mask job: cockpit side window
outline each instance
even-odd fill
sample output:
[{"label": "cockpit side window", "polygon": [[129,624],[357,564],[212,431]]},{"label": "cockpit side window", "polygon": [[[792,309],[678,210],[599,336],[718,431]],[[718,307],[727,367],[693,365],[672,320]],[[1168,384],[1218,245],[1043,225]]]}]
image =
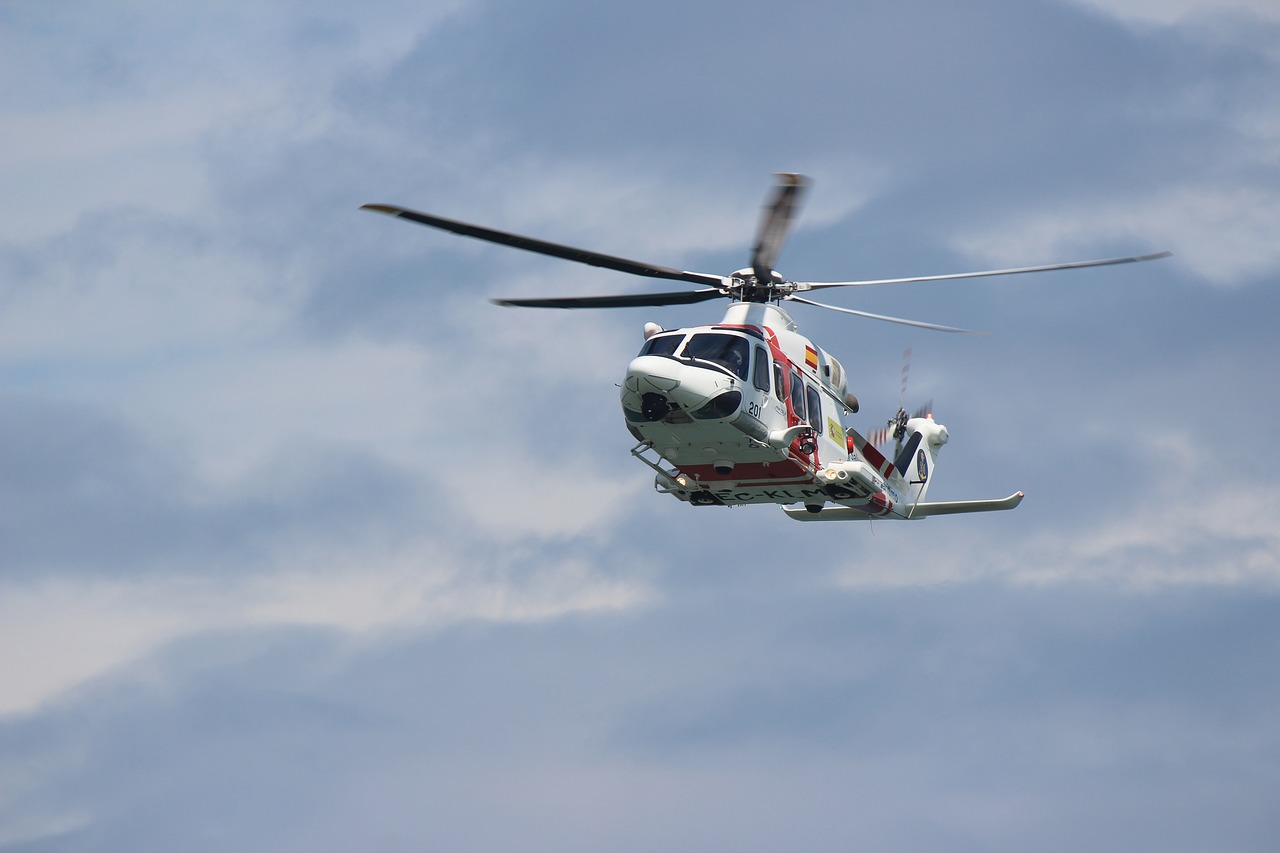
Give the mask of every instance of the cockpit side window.
[{"label": "cockpit side window", "polygon": [[746,339],[733,335],[714,333],[693,334],[684,348],[682,356],[686,358],[710,362],[723,366],[743,380],[748,379],[748,368],[750,357],[750,347]]},{"label": "cockpit side window", "polygon": [[658,335],[648,339],[645,343],[640,353],[641,356],[649,355],[672,356],[685,336],[681,334],[670,334],[668,335]]},{"label": "cockpit side window", "polygon": [[753,383],[756,389],[768,393],[770,389],[770,360],[767,351],[762,347],[756,346],[755,351],[755,361],[753,369]]},{"label": "cockpit side window", "polygon": [[804,385],[799,373],[793,370],[790,375],[790,387],[791,407],[796,417],[802,421],[806,420],[805,407],[805,398]]},{"label": "cockpit side window", "polygon": [[785,402],[786,398],[784,387],[784,370],[780,362],[773,362],[773,369],[774,391],[777,398],[780,402]]},{"label": "cockpit side window", "polygon": [[808,413],[808,421],[810,425],[820,432],[822,431],[821,416],[821,397],[818,391],[812,386],[807,386]]}]

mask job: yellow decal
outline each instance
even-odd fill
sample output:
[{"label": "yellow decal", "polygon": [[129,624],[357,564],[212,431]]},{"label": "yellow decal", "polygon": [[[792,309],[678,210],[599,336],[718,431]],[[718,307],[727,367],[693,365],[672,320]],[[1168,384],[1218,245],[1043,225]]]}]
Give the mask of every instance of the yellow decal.
[{"label": "yellow decal", "polygon": [[833,419],[827,418],[827,432],[832,441],[839,445],[844,445],[844,434],[840,424]]}]

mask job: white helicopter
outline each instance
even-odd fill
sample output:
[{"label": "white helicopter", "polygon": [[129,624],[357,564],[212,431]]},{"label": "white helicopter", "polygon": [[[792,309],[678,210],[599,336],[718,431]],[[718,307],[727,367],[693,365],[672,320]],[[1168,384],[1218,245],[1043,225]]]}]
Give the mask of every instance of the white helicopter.
[{"label": "white helicopter", "polygon": [[[620,398],[628,429],[638,442],[630,453],[655,471],[655,489],[696,506],[779,504],[792,519],[809,520],[918,519],[937,515],[1014,509],[1024,497],[1020,490],[1003,499],[925,502],[939,449],[948,441],[948,431],[924,408],[909,418],[903,408],[870,441],[843,421],[858,410],[858,399],[848,392],[848,376],[839,361],[799,333],[796,323],[780,302],[797,302],[879,320],[946,332],[966,330],[813,302],[800,294],[821,289],[996,276],[1141,262],[1166,257],[1171,253],[966,273],[879,280],[816,283],[787,281],[773,270],[808,179],[783,172],[765,209],[749,266],[726,276],[679,270],[544,241],[385,204],[366,204],[364,209],[467,236],[559,258],[646,277],[675,280],[704,286],[697,290],[626,295],[492,300],[502,306],[549,308],[608,308],[689,304],[725,297],[732,301],[720,323],[681,329],[645,324],[643,349],[627,368]],[[891,435],[896,443],[890,454],[876,448]]]}]

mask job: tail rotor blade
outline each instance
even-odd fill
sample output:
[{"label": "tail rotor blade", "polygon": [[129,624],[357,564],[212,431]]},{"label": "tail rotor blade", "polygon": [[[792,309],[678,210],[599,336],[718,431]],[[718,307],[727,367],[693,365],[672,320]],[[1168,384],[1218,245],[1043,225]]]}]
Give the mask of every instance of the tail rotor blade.
[{"label": "tail rotor blade", "polygon": [[908,383],[912,349],[909,347],[903,351],[903,363],[901,375],[899,409],[903,409]]}]

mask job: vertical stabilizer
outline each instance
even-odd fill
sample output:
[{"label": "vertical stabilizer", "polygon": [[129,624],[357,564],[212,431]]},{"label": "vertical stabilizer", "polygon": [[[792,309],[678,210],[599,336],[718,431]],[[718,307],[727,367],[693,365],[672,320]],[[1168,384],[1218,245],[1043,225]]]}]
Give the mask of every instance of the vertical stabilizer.
[{"label": "vertical stabilizer", "polygon": [[904,476],[909,478],[908,468],[912,463],[917,453],[917,450],[922,441],[923,437],[922,433],[918,432],[913,432],[910,438],[903,447],[894,461],[894,468]]},{"label": "vertical stabilizer", "polygon": [[946,427],[935,422],[931,416],[909,419],[905,427],[910,437],[894,463],[894,467],[913,503],[923,502],[933,475],[937,455],[940,449],[950,439]]}]

